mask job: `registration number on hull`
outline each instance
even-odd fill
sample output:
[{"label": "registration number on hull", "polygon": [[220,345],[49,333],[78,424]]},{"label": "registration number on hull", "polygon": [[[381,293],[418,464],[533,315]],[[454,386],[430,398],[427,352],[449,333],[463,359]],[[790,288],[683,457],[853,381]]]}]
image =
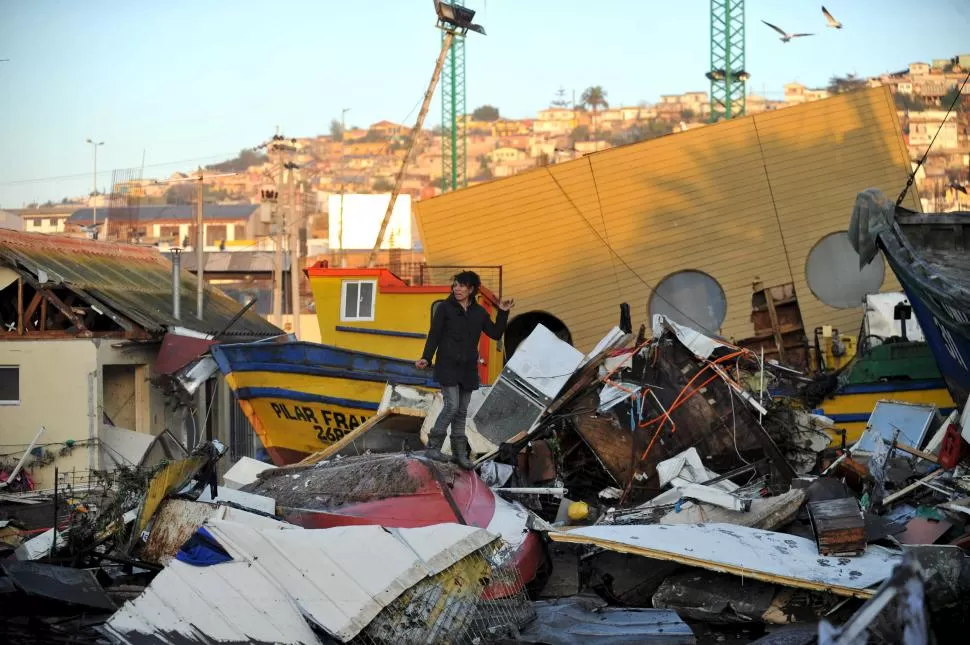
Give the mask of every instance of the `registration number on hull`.
[{"label": "registration number on hull", "polygon": [[368,419],[365,415],[350,413],[331,408],[307,406],[281,402],[271,402],[270,407],[279,419],[304,423],[311,426],[315,432],[318,439],[324,443],[332,443],[338,441],[363,424]]}]

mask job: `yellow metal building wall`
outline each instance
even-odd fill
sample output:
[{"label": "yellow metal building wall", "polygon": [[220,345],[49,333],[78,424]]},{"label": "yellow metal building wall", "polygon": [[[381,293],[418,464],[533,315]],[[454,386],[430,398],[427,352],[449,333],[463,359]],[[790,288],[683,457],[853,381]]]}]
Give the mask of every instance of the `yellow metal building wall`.
[{"label": "yellow metal building wall", "polygon": [[[630,302],[636,324],[647,321],[651,289],[670,273],[691,269],[711,274],[724,290],[728,308],[721,335],[740,339],[754,334],[750,318],[752,283],[759,280],[768,286],[794,282],[807,332],[827,323],[854,334],[862,309],[834,309],[818,301],[807,286],[804,269],[809,250],[826,234],[847,229],[856,193],[875,186],[894,196],[904,186],[910,167],[891,97],[887,88],[875,88],[591,154],[574,161],[538,169],[416,203],[417,216],[429,264],[504,266],[504,293],[517,299],[513,315],[533,310],[547,311],[566,323],[578,348],[589,349],[618,321],[620,302]],[[882,290],[899,289],[888,266]],[[911,189],[906,206],[919,210],[916,192]]]}]

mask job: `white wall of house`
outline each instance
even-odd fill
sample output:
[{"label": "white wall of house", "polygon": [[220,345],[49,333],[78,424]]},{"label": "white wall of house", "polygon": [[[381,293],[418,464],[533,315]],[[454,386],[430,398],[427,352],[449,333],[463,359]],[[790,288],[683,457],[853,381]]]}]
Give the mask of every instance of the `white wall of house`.
[{"label": "white wall of house", "polygon": [[[57,457],[54,463],[44,467],[28,466],[36,488],[53,488],[54,465],[68,478],[72,471],[80,475],[102,466],[97,445],[85,445],[98,437],[102,426],[102,412],[107,412],[120,427],[156,435],[167,427],[180,436],[180,427],[171,427],[177,418],[171,407],[167,407],[165,394],[150,383],[151,368],[158,345],[139,347],[113,339],[6,340],[0,343],[0,368],[16,368],[19,378],[19,400],[0,402],[0,434],[5,453],[15,453],[18,459],[42,425],[46,430],[38,442]],[[59,454],[69,440],[79,443],[64,456]]]},{"label": "white wall of house", "polygon": [[20,231],[24,231],[24,220],[17,214],[2,210],[0,210],[0,229],[10,229]]}]

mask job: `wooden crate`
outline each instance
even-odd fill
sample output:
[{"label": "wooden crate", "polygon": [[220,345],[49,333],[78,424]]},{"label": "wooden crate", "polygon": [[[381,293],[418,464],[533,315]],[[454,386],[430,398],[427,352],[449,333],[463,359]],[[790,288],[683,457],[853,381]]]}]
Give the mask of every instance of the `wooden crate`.
[{"label": "wooden crate", "polygon": [[813,530],[820,555],[827,556],[844,556],[859,555],[865,552],[866,544],[865,520],[857,500],[853,498],[840,498],[831,500],[808,503],[808,508]]}]

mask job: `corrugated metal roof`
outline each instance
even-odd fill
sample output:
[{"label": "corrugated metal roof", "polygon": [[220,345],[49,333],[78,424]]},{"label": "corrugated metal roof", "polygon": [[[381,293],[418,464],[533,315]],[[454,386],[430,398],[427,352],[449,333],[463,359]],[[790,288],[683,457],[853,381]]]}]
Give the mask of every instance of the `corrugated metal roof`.
[{"label": "corrugated metal roof", "polygon": [[[205,272],[210,273],[253,273],[260,272],[269,273],[273,272],[274,252],[270,251],[215,251],[213,252],[205,252]],[[195,271],[196,265],[196,258],[194,253],[188,253],[182,257],[182,268],[188,271]],[[290,261],[289,253],[283,252],[283,270],[288,272]]]},{"label": "corrugated metal roof", "polygon": [[262,530],[227,521],[210,521],[205,526],[234,561],[200,568],[177,560],[165,567],[141,597],[125,604],[107,623],[106,630],[129,642],[152,643],[156,642],[321,643],[307,623],[315,623],[344,643],[356,636],[387,606],[415,584],[435,575],[498,538],[481,529],[455,524],[445,524],[413,529],[387,529],[377,526],[356,526],[317,530]]},{"label": "corrugated metal roof", "polygon": [[[163,206],[145,206],[117,207],[107,206],[98,208],[100,218],[110,214],[112,210],[125,213],[126,218],[136,215],[139,222],[167,221],[175,220],[186,221],[196,221],[196,207],[192,205],[165,205]],[[255,204],[203,204],[203,218],[207,220],[247,220],[260,206]],[[73,212],[68,220],[69,223],[81,225],[91,223],[93,218],[93,208],[81,208]]]},{"label": "corrugated metal roof", "polygon": [[[742,339],[752,335],[751,311],[752,283],[759,279],[766,287],[794,283],[806,331],[825,324],[852,331],[861,323],[862,308],[835,309],[816,298],[806,282],[805,267],[810,249],[828,233],[846,230],[857,192],[875,186],[895,196],[905,183],[911,168],[891,96],[886,88],[874,88],[729,121],[605,151],[417,202],[417,218],[429,263],[465,266],[503,265],[504,293],[517,299],[512,316],[534,310],[552,313],[567,325],[578,348],[590,349],[617,320],[619,303],[628,302],[641,322],[647,322],[651,289],[675,271],[696,270],[712,276],[724,290],[728,308],[720,333]],[[899,290],[895,276],[887,268],[882,290]],[[907,206],[919,210],[916,191],[910,190]],[[455,226],[457,222],[482,222],[482,226]]]},{"label": "corrugated metal roof", "polygon": [[[183,269],[181,280],[181,319],[175,319],[173,312],[171,262],[155,249],[151,248],[0,229],[0,263],[29,272],[35,280],[63,285],[108,310],[124,317],[154,335],[176,326],[210,334],[221,332],[243,306],[220,291],[206,286],[202,321],[195,317],[196,277]],[[232,337],[267,337],[283,334],[280,330],[251,310],[234,323],[226,335]]]}]

